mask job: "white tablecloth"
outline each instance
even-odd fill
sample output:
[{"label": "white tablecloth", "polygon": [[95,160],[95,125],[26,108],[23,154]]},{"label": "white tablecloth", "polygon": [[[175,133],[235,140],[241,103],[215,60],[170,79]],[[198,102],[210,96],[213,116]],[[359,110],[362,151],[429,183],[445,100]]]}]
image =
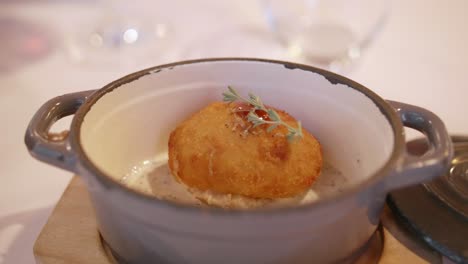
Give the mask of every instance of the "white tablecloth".
[{"label": "white tablecloth", "polygon": [[[214,54],[212,50],[221,39],[228,36],[219,33],[224,31],[233,34],[239,27],[264,25],[258,3],[254,1],[225,1],[205,0],[201,1],[167,1],[142,3],[145,7],[142,17],[157,17],[152,15],[157,13],[162,22],[169,21],[168,39],[160,42],[165,47],[137,60],[126,60],[111,64],[85,62],[77,63],[70,58],[70,46],[65,47],[64,43],[73,43],[73,36],[80,32],[100,14],[92,1],[0,1],[0,17],[9,17],[45,27],[54,40],[55,48],[46,57],[9,71],[0,72],[0,147],[1,182],[0,187],[0,263],[33,263],[32,245],[71,177],[70,173],[39,162],[28,155],[23,139],[26,126],[39,106],[47,100],[61,94],[83,90],[95,89],[123,75],[147,66],[196,57],[217,55],[280,58],[273,45],[255,50],[239,43],[243,36],[230,36],[233,40],[232,46],[225,47],[225,51]],[[388,22],[353,70],[345,74],[373,90],[384,98],[414,104],[431,110],[443,119],[450,133],[468,134],[467,109],[468,89],[468,15],[468,1],[462,0],[439,1],[435,0],[394,0]],[[213,19],[213,14],[223,14],[224,20]],[[141,11],[132,6],[128,11],[134,14]],[[2,34],[2,42],[7,41]]]}]

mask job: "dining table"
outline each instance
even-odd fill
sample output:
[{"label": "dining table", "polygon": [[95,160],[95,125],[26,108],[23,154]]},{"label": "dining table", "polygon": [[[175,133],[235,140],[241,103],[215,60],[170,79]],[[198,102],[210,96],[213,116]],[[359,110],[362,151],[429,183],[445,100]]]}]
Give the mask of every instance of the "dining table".
[{"label": "dining table", "polygon": [[[0,1],[0,165],[1,176],[0,193],[0,263],[34,263],[33,246],[36,239],[73,175],[69,172],[40,162],[29,154],[23,139],[29,122],[40,106],[53,97],[79,91],[97,89],[125,75],[149,67],[184,60],[212,57],[249,57],[296,61],[287,56],[269,28],[263,1],[190,0],[161,1],[33,0]],[[468,135],[468,15],[468,0],[438,0],[389,0],[386,20],[359,58],[349,67],[338,72],[372,90],[383,98],[412,104],[428,109],[441,118],[452,135]],[[83,37],[96,28],[112,27],[124,20],[146,25],[149,30],[131,31],[128,36],[130,43],[138,37],[138,43],[129,48],[120,43],[106,43],[98,36],[91,40],[102,47],[90,47]],[[59,131],[68,129],[72,116],[57,122],[51,129]],[[406,129],[409,137],[418,136],[416,132]],[[307,59],[298,62],[309,64]]]}]

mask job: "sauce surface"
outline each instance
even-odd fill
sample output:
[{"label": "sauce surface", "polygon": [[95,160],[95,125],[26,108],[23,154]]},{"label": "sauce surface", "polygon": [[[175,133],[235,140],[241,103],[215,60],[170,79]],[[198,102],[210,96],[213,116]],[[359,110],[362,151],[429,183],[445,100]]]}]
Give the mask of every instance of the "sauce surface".
[{"label": "sauce surface", "polygon": [[[196,197],[202,195],[204,200],[214,199],[218,200],[229,199],[242,208],[248,208],[241,196],[235,195],[226,195],[209,192],[202,193],[191,189],[175,180],[171,174],[167,164],[167,152],[148,160],[144,161],[136,165],[121,179],[121,183],[137,191],[156,197],[160,199],[178,203],[202,207],[207,206]],[[295,197],[271,200],[265,199],[259,199],[255,207],[271,207],[294,206],[312,202],[318,200],[320,197],[342,191],[348,185],[349,181],[340,171],[325,161],[324,162],[321,174],[318,179],[306,193]]]}]

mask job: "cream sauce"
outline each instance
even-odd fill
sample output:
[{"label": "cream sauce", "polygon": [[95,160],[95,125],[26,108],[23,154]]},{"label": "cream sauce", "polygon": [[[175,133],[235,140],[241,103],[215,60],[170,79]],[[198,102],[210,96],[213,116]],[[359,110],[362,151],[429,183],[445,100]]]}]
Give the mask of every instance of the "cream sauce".
[{"label": "cream sauce", "polygon": [[179,182],[171,175],[167,162],[167,152],[136,165],[121,179],[121,183],[133,189],[161,199],[173,202],[198,206],[215,205],[230,208],[238,208],[243,209],[263,207],[274,207],[291,206],[303,204],[315,201],[321,197],[331,195],[337,192],[342,192],[349,181],[341,172],[329,164],[324,162],[321,174],[318,179],[308,191],[302,194],[291,198],[275,199],[254,199],[245,197],[240,195],[224,194],[220,194],[209,191],[200,191],[189,187]]}]

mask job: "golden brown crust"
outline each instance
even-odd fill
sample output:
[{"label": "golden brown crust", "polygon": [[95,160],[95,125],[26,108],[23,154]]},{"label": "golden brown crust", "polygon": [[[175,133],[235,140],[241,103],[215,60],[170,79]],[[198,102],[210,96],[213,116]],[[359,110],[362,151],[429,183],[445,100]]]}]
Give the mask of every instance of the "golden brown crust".
[{"label": "golden brown crust", "polygon": [[[236,194],[254,198],[277,198],[290,197],[301,193],[308,189],[316,180],[320,172],[322,164],[321,148],[317,140],[303,128],[304,138],[289,143],[286,137],[287,129],[281,125],[270,132],[266,132],[267,124],[252,128],[250,123],[232,111],[231,106],[225,103],[217,102],[209,105],[182,123],[171,133],[169,141],[169,167],[174,177],[189,186],[203,191],[207,190],[227,194]],[[285,112],[277,110],[282,120],[293,126],[297,126],[295,119]]]}]

